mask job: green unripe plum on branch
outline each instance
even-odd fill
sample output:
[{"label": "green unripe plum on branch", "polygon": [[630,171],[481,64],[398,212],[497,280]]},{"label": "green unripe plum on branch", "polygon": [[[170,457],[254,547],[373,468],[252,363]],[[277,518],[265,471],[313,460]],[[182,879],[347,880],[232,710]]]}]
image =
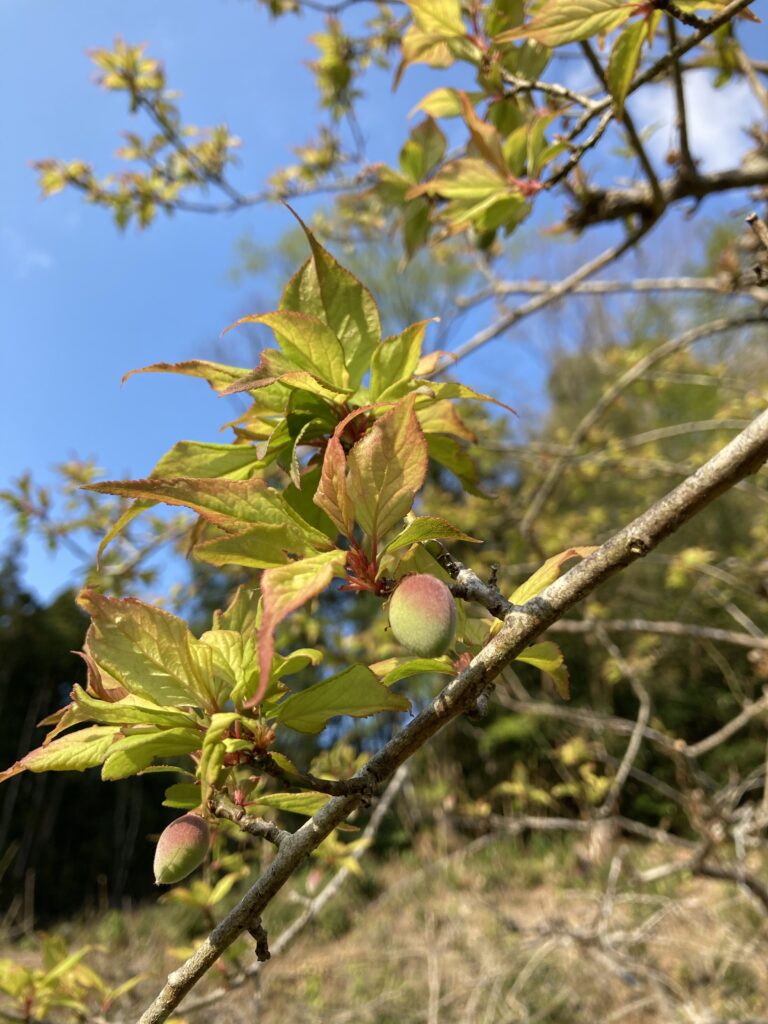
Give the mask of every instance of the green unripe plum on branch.
[{"label": "green unripe plum on branch", "polygon": [[456,626],[456,607],[450,590],[444,582],[428,574],[416,574],[404,578],[398,585],[389,601],[389,622],[395,639],[413,653],[422,657],[437,657],[446,653],[453,644]]},{"label": "green unripe plum on branch", "polygon": [[154,859],[154,871],[156,884],[174,884],[186,877],[202,863],[208,851],[210,839],[208,824],[198,814],[188,813],[170,823],[159,836]]}]

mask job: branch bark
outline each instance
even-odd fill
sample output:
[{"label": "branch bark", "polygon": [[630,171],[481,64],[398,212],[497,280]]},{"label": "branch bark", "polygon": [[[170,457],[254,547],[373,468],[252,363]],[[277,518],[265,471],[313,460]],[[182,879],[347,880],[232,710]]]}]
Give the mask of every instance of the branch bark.
[{"label": "branch bark", "polygon": [[[468,667],[363,766],[356,776],[380,785],[434,735],[473,706],[478,697],[508,664],[564,613],[592,592],[597,586],[649,552],[738,481],[758,470],[768,458],[768,409],[699,470],[527,604],[508,614],[499,633],[477,654]],[[168,1019],[184,997],[234,941],[245,932],[311,852],[361,803],[359,794],[332,798],[310,821],[281,843],[274,860],[245,896],[204,941],[191,958],[169,976],[167,984],[141,1018],[139,1024],[157,1024]]]}]

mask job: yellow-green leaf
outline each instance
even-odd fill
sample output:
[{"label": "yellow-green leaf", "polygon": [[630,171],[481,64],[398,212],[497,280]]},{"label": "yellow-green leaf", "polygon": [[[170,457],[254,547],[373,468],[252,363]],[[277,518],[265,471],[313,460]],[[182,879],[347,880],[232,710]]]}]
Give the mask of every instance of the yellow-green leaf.
[{"label": "yellow-green leaf", "polygon": [[483,543],[479,539],[472,537],[455,527],[444,519],[438,516],[416,517],[391,541],[387,545],[385,550],[390,553],[408,546],[413,543],[436,539],[442,539],[459,540],[472,543]]},{"label": "yellow-green leaf", "polygon": [[638,21],[627,26],[618,36],[613,46],[606,71],[606,80],[616,105],[617,116],[621,119],[627,94],[639,62],[643,43],[647,37],[648,25],[647,21]]},{"label": "yellow-green leaf", "polygon": [[210,650],[193,636],[184,622],[171,614],[132,598],[110,599],[92,590],[85,590],[79,595],[78,602],[93,618],[93,628],[89,641],[92,658],[129,692],[163,706],[188,705],[206,707],[216,699],[210,688],[212,663]]},{"label": "yellow-green leaf", "polygon": [[370,669],[358,664],[299,693],[293,693],[277,706],[275,716],[278,722],[297,731],[308,733],[319,733],[330,718],[342,715],[365,717],[381,711],[410,711],[410,700],[394,693],[378,679]]},{"label": "yellow-green leaf", "polygon": [[523,605],[542,591],[559,577],[564,563],[573,558],[585,558],[597,549],[593,546],[583,546],[570,548],[548,559],[537,571],[515,590],[509,600],[514,604]]},{"label": "yellow-green leaf", "polygon": [[8,769],[0,774],[0,783],[24,771],[38,772],[53,771],[82,771],[103,763],[114,740],[118,733],[115,727],[98,725],[89,727],[56,739],[49,743],[30,752]]},{"label": "yellow-green leaf", "polygon": [[638,4],[622,0],[545,0],[537,8],[534,17],[523,25],[495,36],[494,43],[501,44],[531,37],[547,47],[555,47],[582,40],[610,31],[638,12]]},{"label": "yellow-green leaf", "polygon": [[555,682],[560,696],[565,700],[569,700],[569,677],[563,654],[558,645],[552,642],[547,641],[527,647],[515,660],[524,662],[537,668],[551,676]]}]

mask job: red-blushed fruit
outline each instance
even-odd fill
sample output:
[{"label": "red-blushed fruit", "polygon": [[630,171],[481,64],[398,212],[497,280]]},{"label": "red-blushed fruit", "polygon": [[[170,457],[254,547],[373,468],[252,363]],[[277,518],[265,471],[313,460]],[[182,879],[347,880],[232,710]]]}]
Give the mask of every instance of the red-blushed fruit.
[{"label": "red-blushed fruit", "polygon": [[389,601],[389,621],[395,639],[413,653],[423,657],[437,657],[447,652],[453,643],[456,624],[456,610],[453,597],[447,585],[437,578],[427,574],[418,574],[405,577],[398,585]]},{"label": "red-blushed fruit", "polygon": [[210,838],[208,825],[205,820],[196,814],[188,813],[170,823],[159,836],[154,859],[154,871],[156,884],[173,884],[183,879],[198,867],[204,860],[208,850]]}]

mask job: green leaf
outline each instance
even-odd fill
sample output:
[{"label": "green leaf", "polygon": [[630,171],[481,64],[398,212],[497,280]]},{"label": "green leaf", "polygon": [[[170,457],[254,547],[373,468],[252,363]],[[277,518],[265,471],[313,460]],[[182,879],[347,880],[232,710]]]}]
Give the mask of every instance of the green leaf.
[{"label": "green leaf", "polygon": [[414,498],[424,482],[428,459],[426,442],[414,410],[414,398],[408,398],[397,403],[394,408],[380,418],[352,449],[348,458],[349,474],[347,484],[349,495],[354,505],[356,519],[368,536],[375,540],[381,537],[410,511]]},{"label": "green leaf", "polygon": [[274,649],[274,633],[276,626],[291,613],[324,590],[335,576],[343,576],[346,564],[347,552],[335,549],[308,558],[264,571],[261,582],[263,613],[259,637],[260,684],[252,702],[257,703],[264,695],[268,683]]},{"label": "green leaf", "polygon": [[[456,117],[462,114],[463,107],[461,98],[462,94],[452,88],[442,87],[433,90],[423,97],[410,113],[410,117],[419,110],[433,117],[440,118]],[[484,94],[470,94],[470,98],[475,101],[483,98]]]},{"label": "green leaf", "polygon": [[452,661],[448,656],[437,658],[412,658],[407,657],[393,657],[374,664],[370,666],[371,671],[381,680],[382,684],[389,687],[402,679],[424,674],[435,673],[450,675],[455,675],[456,671]]},{"label": "green leaf", "polygon": [[72,692],[72,699],[76,707],[85,713],[90,720],[102,724],[126,725],[137,724],[151,724],[170,727],[187,727],[194,723],[194,717],[183,712],[159,707],[154,703],[132,694],[118,701],[111,702],[94,698],[75,683]]},{"label": "green leaf", "polygon": [[320,481],[313,499],[316,505],[324,511],[344,536],[351,537],[354,531],[355,511],[349,493],[347,483],[347,460],[341,443],[334,433],[328,442],[324,456]]},{"label": "green leaf", "polygon": [[206,380],[214,390],[221,393],[230,385],[247,373],[247,369],[201,360],[189,360],[174,364],[163,362],[154,364],[129,372],[122,377],[123,384],[131,377],[138,374],[162,372],[191,376]]},{"label": "green leaf", "polygon": [[410,711],[410,700],[394,693],[379,681],[371,670],[365,666],[356,665],[299,693],[292,694],[278,705],[275,711],[275,717],[278,722],[296,731],[307,733],[319,733],[330,718],[342,715],[357,717],[366,717],[380,711]]},{"label": "green leaf", "polygon": [[326,804],[330,798],[327,794],[318,793],[313,791],[305,791],[298,793],[283,793],[263,795],[258,795],[254,798],[254,802],[261,806],[279,809],[287,812],[304,815],[308,817],[312,816]]},{"label": "green leaf", "polygon": [[533,645],[525,649],[515,660],[530,664],[551,676],[555,682],[560,696],[565,700],[569,700],[569,677],[563,654],[557,644],[548,641]]},{"label": "green leaf", "polygon": [[118,733],[114,726],[97,726],[89,727],[61,737],[30,752],[8,769],[0,774],[0,783],[24,771],[38,772],[53,771],[82,771],[103,763]]},{"label": "green leaf", "polygon": [[437,400],[454,399],[470,399],[495,404],[514,414],[515,410],[501,401],[483,393],[478,392],[466,385],[456,382],[445,382],[423,381],[423,393]]},{"label": "green leaf", "polygon": [[204,737],[198,771],[198,776],[201,782],[200,805],[206,806],[213,787],[217,784],[224,765],[225,752],[224,741],[233,724],[241,718],[237,712],[218,712],[211,716],[210,723]]},{"label": "green leaf", "polygon": [[[301,530],[290,522],[286,523],[286,517],[291,518],[281,494],[259,479],[243,480],[181,478],[167,479],[151,477],[143,480],[109,481],[88,485],[85,489],[129,497],[155,500],[171,505],[186,507],[222,529],[235,533],[249,526],[274,525],[292,529],[298,544],[301,540]],[[305,544],[292,550],[304,550]]]},{"label": "green leaf", "polygon": [[538,8],[534,17],[524,25],[496,36],[494,43],[501,44],[531,37],[547,47],[555,47],[582,40],[610,31],[637,13],[637,5],[625,0],[546,0]]},{"label": "green leaf", "polygon": [[490,495],[481,489],[477,465],[464,447],[455,438],[445,435],[426,433],[430,458],[452,472],[461,482],[469,493],[487,499]]},{"label": "green leaf", "polygon": [[258,627],[260,617],[259,598],[258,591],[252,587],[240,585],[235,592],[229,604],[226,609],[214,611],[212,618],[213,630],[232,630],[244,634]]},{"label": "green leaf", "polygon": [[473,200],[493,198],[519,190],[499,175],[499,172],[482,160],[474,158],[467,158],[448,162],[428,181],[411,189],[406,196],[410,199],[420,195],[438,195],[448,199],[462,199]]},{"label": "green leaf", "polygon": [[214,669],[223,681],[227,698],[238,706],[252,695],[258,682],[258,670],[257,653],[254,635],[246,636],[234,630],[215,629],[204,633],[199,639],[213,650]]},{"label": "green leaf", "polygon": [[286,656],[274,655],[273,660],[272,675],[273,679],[278,679],[298,673],[310,666],[317,666],[323,660],[323,653],[317,649],[303,648],[295,650]]},{"label": "green leaf", "polygon": [[407,4],[411,11],[416,25],[424,32],[443,38],[451,38],[465,35],[466,31],[462,17],[460,0],[407,0]]},{"label": "green leaf", "polygon": [[443,539],[460,540],[473,543],[483,543],[479,539],[474,538],[455,527],[439,516],[423,516],[413,518],[409,524],[391,541],[387,544],[384,550],[390,553],[408,546],[413,543],[436,539]]},{"label": "green leaf", "polygon": [[606,71],[606,81],[615,102],[617,116],[620,120],[623,115],[624,104],[631,83],[638,65],[643,43],[647,37],[648,23],[642,20],[631,24],[620,33],[613,46]]},{"label": "green leaf", "polygon": [[199,786],[193,783],[176,783],[167,788],[165,792],[165,798],[162,805],[167,807],[188,810],[195,809],[200,806],[201,790]]},{"label": "green leaf", "polygon": [[90,640],[90,652],[95,661],[129,692],[162,706],[185,705],[207,707],[217,699],[210,689],[212,663],[210,650],[192,635],[182,620],[168,613],[132,598],[110,599],[92,590],[85,590],[78,596],[78,602],[93,618],[93,628]]},{"label": "green leaf", "polygon": [[345,363],[345,353],[339,340],[331,328],[320,318],[305,312],[282,310],[259,315],[252,315],[241,318],[233,326],[245,323],[263,323],[273,329],[281,350],[294,366],[304,370],[317,377],[323,382],[344,390],[349,386],[349,376]]},{"label": "green leaf", "polygon": [[387,389],[400,382],[410,380],[415,372],[420,360],[425,330],[428,324],[435,320],[426,320],[411,325],[400,334],[383,340],[374,351],[371,363],[370,397],[372,402],[376,402],[383,397]]},{"label": "green leaf", "polygon": [[152,471],[151,477],[186,477],[198,479],[223,478],[234,480],[242,480],[250,478],[256,471],[268,464],[260,457],[256,448],[250,444],[222,444],[193,441],[180,441],[173,446],[160,460]]},{"label": "green leaf", "polygon": [[293,277],[286,288],[280,304],[280,310],[296,311],[312,315],[327,323],[338,339],[344,351],[350,386],[355,391],[369,367],[371,355],[381,336],[381,326],[377,306],[370,292],[321,245],[306,225],[294,212],[310,244],[312,256]]},{"label": "green leaf", "polygon": [[[212,540],[196,545],[194,551],[195,556],[205,562],[215,565],[235,565],[252,568],[269,568],[285,564],[290,561],[289,553],[298,554],[315,553],[316,547],[307,543],[306,538],[297,537],[296,532],[288,523],[278,525],[262,526],[235,536]],[[323,547],[327,548],[329,544],[324,542]]]},{"label": "green leaf", "polygon": [[559,577],[564,563],[573,558],[585,558],[597,549],[593,546],[584,546],[580,547],[573,547],[550,558],[530,577],[516,589],[510,598],[511,603],[521,605],[526,603],[542,591]]},{"label": "green leaf", "polygon": [[149,766],[156,757],[171,757],[183,755],[198,750],[202,746],[203,736],[201,732],[187,728],[172,728],[131,734],[115,741],[110,750],[102,771],[102,780],[112,781],[136,775]]}]

